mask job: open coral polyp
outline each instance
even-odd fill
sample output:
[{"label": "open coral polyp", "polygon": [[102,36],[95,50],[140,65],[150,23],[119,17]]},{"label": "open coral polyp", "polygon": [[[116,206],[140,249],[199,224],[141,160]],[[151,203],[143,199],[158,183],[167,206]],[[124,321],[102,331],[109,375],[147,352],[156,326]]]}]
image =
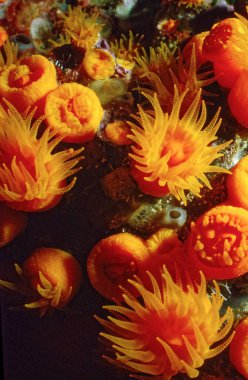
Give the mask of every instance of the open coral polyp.
[{"label": "open coral polyp", "polygon": [[217,138],[216,133],[221,123],[218,111],[209,124],[204,127],[206,122],[207,112],[204,100],[202,103],[201,113],[199,111],[201,104],[201,94],[200,90],[183,117],[179,117],[182,105],[186,92],[179,96],[176,88],[171,115],[163,112],[156,96],[154,98],[148,97],[153,107],[152,112],[143,110],[139,105],[139,116],[134,116],[138,124],[129,123],[132,129],[132,134],[128,137],[134,141],[130,155],[132,162],[132,175],[137,182],[140,188],[144,193],[159,197],[171,193],[177,198],[186,202],[185,190],[189,190],[197,196],[200,196],[200,191],[203,183],[211,189],[206,173],[214,172],[227,172],[225,169],[211,164],[217,157],[222,156],[219,152],[227,146],[229,142],[218,145],[211,145]]},{"label": "open coral polyp", "polygon": [[37,119],[32,125],[32,119],[34,111],[22,117],[10,103],[7,103],[8,107],[7,112],[0,106],[0,158],[1,162],[0,171],[0,200],[6,202],[10,207],[21,210],[28,211],[40,211],[55,206],[59,201],[62,195],[73,187],[76,179],[74,178],[70,184],[66,185],[64,180],[68,177],[76,173],[80,168],[73,168],[83,157],[77,157],[82,150],[67,149],[53,154],[51,153],[61,140],[61,138],[54,138],[54,134],[47,128],[40,138],[37,137],[41,119]]},{"label": "open coral polyp", "polygon": [[[104,306],[109,311],[114,315],[108,317],[108,321],[95,317],[108,330],[100,335],[112,343],[115,354],[115,358],[104,357],[111,363],[125,368],[132,371],[155,376],[156,379],[169,379],[174,375],[180,372],[185,373],[191,378],[198,376],[199,372],[197,368],[201,367],[205,360],[217,355],[226,348],[232,339],[232,335],[222,341],[227,335],[232,327],[233,319],[232,309],[228,308],[225,314],[221,316],[220,311],[223,302],[218,285],[214,283],[215,291],[210,297],[206,291],[206,282],[204,277],[201,273],[201,283],[197,285],[197,289],[190,285],[186,291],[174,282],[165,268],[159,281],[149,274],[153,290],[147,290],[136,276],[136,280],[129,280],[130,284],[140,293],[141,301],[135,299],[130,293],[122,288],[126,305],[116,306]],[[139,376],[134,378],[144,379],[147,377]],[[210,347],[215,343],[220,343],[213,348]]]}]

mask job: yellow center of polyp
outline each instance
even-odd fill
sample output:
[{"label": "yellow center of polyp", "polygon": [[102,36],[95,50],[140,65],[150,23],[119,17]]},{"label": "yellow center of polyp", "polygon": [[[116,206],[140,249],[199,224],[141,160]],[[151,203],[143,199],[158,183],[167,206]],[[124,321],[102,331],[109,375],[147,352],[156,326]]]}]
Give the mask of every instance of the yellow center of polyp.
[{"label": "yellow center of polyp", "polygon": [[194,241],[194,250],[198,256],[199,260],[206,265],[213,267],[229,267],[239,263],[248,253],[248,238],[247,234],[240,224],[237,218],[234,215],[218,214],[216,215],[206,215],[203,219],[200,225],[196,225],[194,232],[195,236]]},{"label": "yellow center of polyp", "polygon": [[9,85],[12,87],[16,87],[18,88],[23,87],[29,84],[30,80],[30,71],[28,66],[26,65],[22,65],[18,66],[10,72],[9,77]]},{"label": "yellow center of polyp", "polygon": [[128,278],[132,275],[136,273],[137,266],[135,262],[133,261],[129,261],[131,262],[123,263],[110,263],[106,264],[104,271],[106,275],[110,278],[112,282],[117,283]]}]

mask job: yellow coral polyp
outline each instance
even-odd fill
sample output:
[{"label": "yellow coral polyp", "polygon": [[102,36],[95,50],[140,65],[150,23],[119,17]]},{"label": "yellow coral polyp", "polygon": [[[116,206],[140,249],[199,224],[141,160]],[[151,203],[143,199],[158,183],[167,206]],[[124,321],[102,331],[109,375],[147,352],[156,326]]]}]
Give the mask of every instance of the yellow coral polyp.
[{"label": "yellow coral polyp", "polygon": [[230,141],[219,145],[211,145],[217,138],[216,133],[221,123],[218,110],[210,123],[205,126],[207,115],[207,109],[204,101],[201,102],[201,92],[200,90],[182,118],[180,115],[181,108],[186,92],[179,96],[175,86],[175,92],[172,110],[170,114],[163,112],[156,95],[148,98],[152,106],[152,110],[145,111],[139,105],[139,115],[134,117],[138,124],[129,122],[133,133],[127,137],[133,140],[132,151],[130,154],[132,161],[132,169],[131,173],[141,189],[144,193],[159,197],[171,193],[178,199],[186,203],[185,190],[188,190],[200,198],[200,190],[204,184],[211,189],[211,186],[205,173],[216,172],[228,173],[226,169],[211,164],[215,159],[221,156],[220,151],[229,145]]},{"label": "yellow coral polyp", "polygon": [[74,7],[73,8],[69,6],[68,10],[68,14],[63,13],[61,16],[63,24],[63,28],[66,36],[71,38],[72,43],[78,47],[83,48],[87,50],[93,48],[97,43],[100,37],[100,33],[104,25],[97,21],[99,14],[96,12],[92,14],[87,13],[84,9],[83,11],[80,6]]},{"label": "yellow coral polyp", "polygon": [[58,135],[63,137],[64,141],[69,142],[74,142],[83,143],[92,140],[95,136],[103,115],[104,111],[97,96],[94,91],[87,87],[77,83],[71,82],[73,83],[65,83],[59,86],[48,94],[46,98],[45,111],[46,120],[50,128]]},{"label": "yellow coral polyp", "polygon": [[109,51],[102,49],[91,49],[86,52],[86,53],[84,57],[82,65],[87,74],[93,79],[98,80],[105,79],[110,77],[114,75],[115,71],[115,60],[113,56]]},{"label": "yellow coral polyp", "polygon": [[[164,266],[160,279],[155,278],[148,272],[152,286],[151,292],[145,288],[139,278],[135,276],[135,280],[127,280],[139,293],[143,300],[136,299],[122,287],[123,295],[126,305],[116,306],[107,306],[103,307],[114,315],[108,317],[107,321],[99,317],[95,317],[108,331],[100,334],[111,343],[116,358],[104,357],[112,364],[123,367],[131,371],[156,376],[157,379],[169,379],[180,372],[185,373],[191,378],[197,377],[199,373],[198,368],[202,366],[205,360],[217,355],[227,347],[232,339],[233,333],[226,338],[233,324],[233,313],[229,306],[224,316],[220,311],[223,301],[218,285],[214,281],[214,291],[210,297],[207,292],[205,277],[201,274],[201,284],[189,285],[186,291],[179,285],[174,282]],[[143,375],[136,378],[144,379]]]},{"label": "yellow coral polyp", "polygon": [[83,157],[77,157],[82,150],[67,149],[53,154],[52,152],[62,138],[54,138],[54,134],[47,128],[39,139],[37,136],[42,119],[37,119],[32,125],[32,120],[35,110],[23,117],[18,112],[10,103],[7,103],[8,107],[7,112],[0,106],[0,157],[1,161],[0,172],[0,200],[4,202],[11,207],[19,210],[30,211],[41,211],[54,206],[58,203],[62,195],[73,187],[76,178],[73,179],[70,184],[66,185],[66,178],[76,173],[79,169],[74,167]]},{"label": "yellow coral polyp", "polygon": [[[37,111],[39,115],[43,113],[43,101],[46,94],[51,90],[57,87],[56,71],[54,65],[46,58],[40,55],[34,55],[25,57],[15,63],[12,63],[10,58],[10,64],[5,65],[0,73],[0,99],[4,98],[11,102],[15,106],[19,112],[24,112],[29,107],[39,106],[38,107]],[[11,46],[9,46],[9,53],[11,58]],[[14,60],[14,53],[12,59]]]},{"label": "yellow coral polyp", "polygon": [[[186,61],[179,50],[179,55],[177,60],[173,54],[163,42],[157,50],[151,49],[149,57],[146,52],[143,56],[139,56],[136,60],[138,67],[135,71],[140,78],[141,82],[140,88],[144,93],[152,96],[156,91],[159,101],[164,111],[170,112],[172,107],[174,90],[175,85],[180,95],[187,89],[188,92],[184,99],[184,107],[187,108],[199,90],[207,86],[215,81],[215,77],[213,76],[211,71],[206,71],[200,74],[196,71],[198,67],[195,46],[193,43],[191,54],[189,59]],[[202,89],[202,95],[210,95],[210,93]],[[142,82],[145,82],[146,86],[142,87]],[[147,89],[147,83],[151,87]]]},{"label": "yellow coral polyp", "polygon": [[132,31],[129,31],[129,36],[127,37],[123,33],[119,41],[116,39],[110,43],[111,50],[112,50],[116,57],[116,60],[119,65],[123,67],[127,70],[131,70],[134,68],[135,62],[136,57],[138,56],[141,45],[140,43],[143,38],[143,36],[138,34],[134,35],[133,35]]}]

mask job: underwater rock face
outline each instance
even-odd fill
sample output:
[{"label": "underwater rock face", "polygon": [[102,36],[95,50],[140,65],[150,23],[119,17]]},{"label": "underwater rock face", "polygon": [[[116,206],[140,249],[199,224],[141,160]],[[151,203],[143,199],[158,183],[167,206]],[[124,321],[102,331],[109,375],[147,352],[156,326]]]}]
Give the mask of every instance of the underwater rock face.
[{"label": "underwater rock face", "polygon": [[[142,380],[147,378],[185,380],[196,377],[202,380],[241,380],[247,376],[242,344],[233,338],[234,330],[238,333],[247,314],[248,273],[247,212],[246,188],[248,143],[246,101],[248,8],[243,1],[177,0],[103,0],[34,0],[0,1],[0,280],[3,317],[5,365],[8,380],[36,379],[73,380],[125,379],[129,376]],[[23,347],[23,356],[31,358],[27,367],[16,347]],[[233,355],[234,347],[238,347],[240,355]]]}]

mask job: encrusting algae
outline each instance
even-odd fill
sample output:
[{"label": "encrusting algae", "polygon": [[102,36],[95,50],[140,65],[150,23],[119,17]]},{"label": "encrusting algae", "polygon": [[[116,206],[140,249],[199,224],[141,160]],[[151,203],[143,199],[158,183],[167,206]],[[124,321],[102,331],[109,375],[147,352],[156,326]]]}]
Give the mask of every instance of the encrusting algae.
[{"label": "encrusting algae", "polygon": [[130,155],[132,162],[132,169],[131,173],[143,193],[159,197],[169,194],[173,194],[178,199],[186,203],[185,191],[189,190],[194,194],[199,197],[202,183],[208,187],[212,188],[206,175],[208,173],[228,173],[226,169],[211,164],[217,158],[221,156],[220,151],[229,145],[231,141],[218,145],[211,145],[217,138],[216,134],[220,126],[221,122],[218,111],[210,122],[204,127],[206,122],[207,112],[206,106],[204,101],[201,102],[201,92],[199,91],[192,103],[182,117],[180,115],[182,104],[187,92],[184,92],[180,97],[175,86],[175,92],[172,111],[170,114],[164,113],[155,94],[154,98],[147,96],[152,106],[152,110],[146,111],[139,105],[139,115],[134,117],[138,124],[129,122],[133,133],[127,136],[133,141],[132,152]]},{"label": "encrusting algae", "polygon": [[[114,315],[107,320],[97,317],[96,318],[107,331],[100,334],[103,338],[112,343],[115,358],[104,357],[111,363],[137,373],[155,376],[154,379],[167,380],[179,373],[186,373],[191,378],[197,377],[199,373],[198,368],[202,366],[205,360],[216,356],[226,348],[233,338],[233,334],[229,335],[233,322],[233,312],[229,307],[224,315],[219,314],[223,301],[218,285],[214,283],[215,291],[210,297],[206,291],[206,284],[205,277],[201,273],[201,281],[196,290],[190,284],[186,291],[178,284],[174,282],[164,266],[160,280],[156,279],[148,272],[152,286],[152,291],[147,290],[138,277],[128,281],[139,293],[142,298],[140,301],[136,299],[126,290],[122,288],[125,304],[114,306],[115,305],[103,307]],[[143,375],[132,376],[139,379],[146,379]]]}]

